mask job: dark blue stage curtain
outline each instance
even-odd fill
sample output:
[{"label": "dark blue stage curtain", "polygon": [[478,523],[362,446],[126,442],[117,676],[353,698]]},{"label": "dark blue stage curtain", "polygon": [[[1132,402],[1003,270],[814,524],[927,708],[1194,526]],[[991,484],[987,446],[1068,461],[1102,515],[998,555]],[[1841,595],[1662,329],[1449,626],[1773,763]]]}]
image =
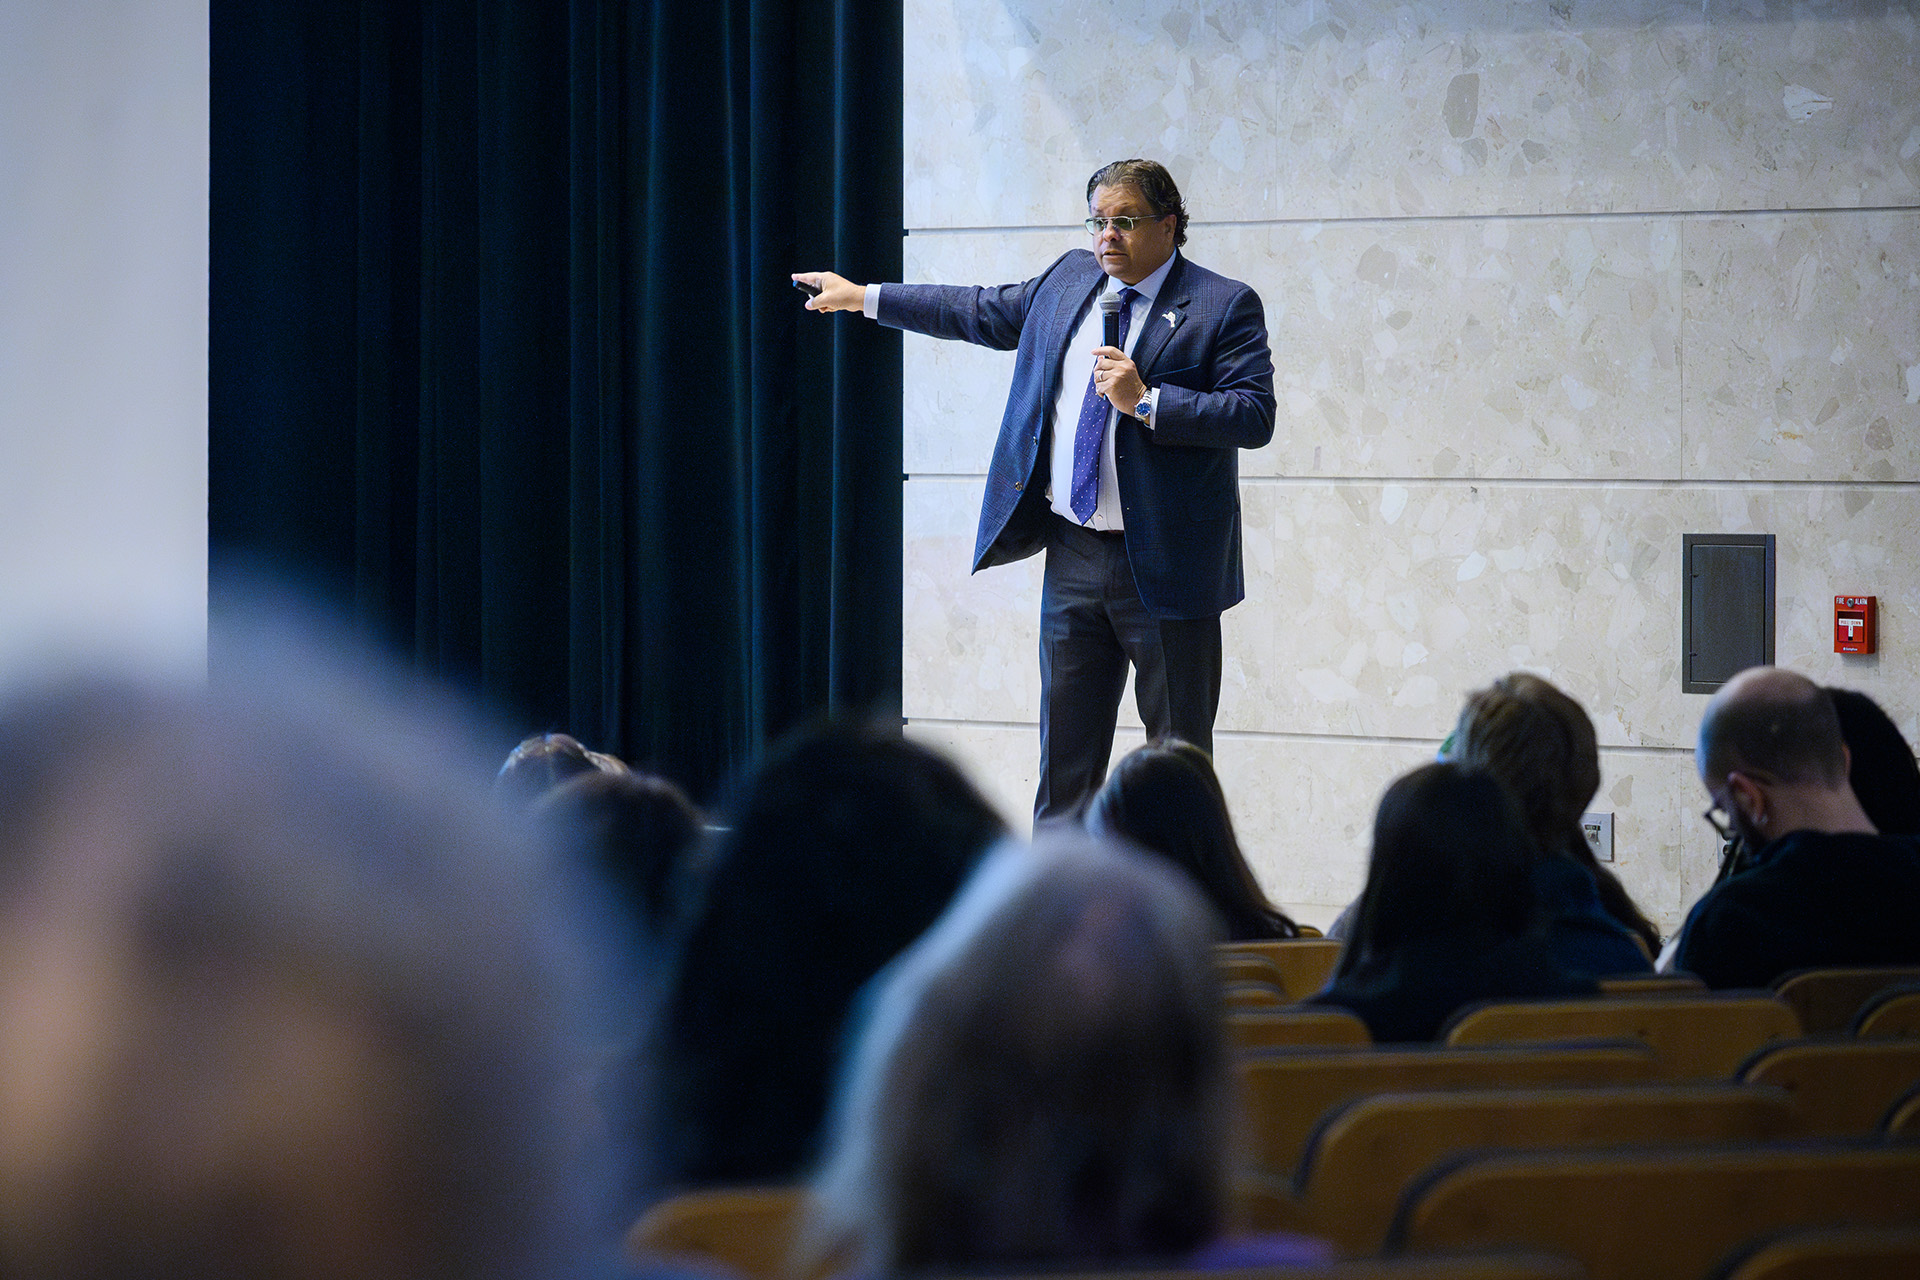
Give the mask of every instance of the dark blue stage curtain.
[{"label": "dark blue stage curtain", "polygon": [[899,716],[901,627],[900,361],[897,335],[855,318],[806,314],[788,271],[831,266],[856,279],[899,279],[901,258],[900,6],[847,0],[212,0],[209,532],[215,568],[238,562],[314,593],[427,670],[476,692],[529,731],[560,728],[710,795],[770,738],[820,713]]}]

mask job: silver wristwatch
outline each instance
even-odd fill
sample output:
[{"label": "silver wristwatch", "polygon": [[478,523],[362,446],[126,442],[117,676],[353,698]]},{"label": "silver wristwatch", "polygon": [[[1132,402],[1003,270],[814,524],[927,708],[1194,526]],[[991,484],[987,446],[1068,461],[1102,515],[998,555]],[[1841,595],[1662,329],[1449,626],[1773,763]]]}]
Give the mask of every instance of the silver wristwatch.
[{"label": "silver wristwatch", "polygon": [[1133,409],[1132,416],[1144,423],[1149,423],[1153,409],[1153,401],[1150,387]]}]

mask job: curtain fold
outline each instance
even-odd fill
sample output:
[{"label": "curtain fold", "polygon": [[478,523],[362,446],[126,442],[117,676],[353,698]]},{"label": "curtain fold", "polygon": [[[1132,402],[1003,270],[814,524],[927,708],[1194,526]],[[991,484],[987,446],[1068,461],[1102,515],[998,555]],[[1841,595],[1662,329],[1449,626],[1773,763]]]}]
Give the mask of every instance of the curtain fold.
[{"label": "curtain fold", "polygon": [[708,794],[779,732],[825,711],[899,716],[901,452],[898,336],[872,324],[803,312],[788,271],[828,265],[860,279],[898,279],[901,253],[899,7],[798,0],[448,0],[347,4],[214,0],[209,371],[210,535],[215,566],[243,562],[314,592],[429,671],[475,690],[528,730],[563,729]]}]

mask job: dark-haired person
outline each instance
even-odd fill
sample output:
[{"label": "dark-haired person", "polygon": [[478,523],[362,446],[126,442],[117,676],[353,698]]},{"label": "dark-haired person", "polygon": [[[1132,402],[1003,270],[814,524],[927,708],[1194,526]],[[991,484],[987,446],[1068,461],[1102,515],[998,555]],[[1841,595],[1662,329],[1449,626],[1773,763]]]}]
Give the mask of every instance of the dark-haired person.
[{"label": "dark-haired person", "polygon": [[1560,964],[1570,971],[1596,977],[1650,971],[1661,937],[1613,875],[1597,861],[1581,830],[1580,819],[1600,784],[1598,743],[1590,718],[1577,701],[1546,680],[1527,672],[1514,672],[1469,695],[1457,722],[1449,758],[1490,773],[1514,795],[1537,854],[1531,880],[1543,914],[1547,940]]},{"label": "dark-haired person", "polygon": [[1291,938],[1300,935],[1297,925],[1265,897],[1237,842],[1225,798],[1209,756],[1193,744],[1174,740],[1140,747],[1123,758],[1090,803],[1085,824],[1093,834],[1118,837],[1169,860],[1191,876],[1224,921],[1229,941]]},{"label": "dark-haired person", "polygon": [[669,780],[643,772],[605,772],[597,769],[575,776],[549,790],[534,806],[535,815],[549,824],[614,893],[637,934],[636,940],[650,949],[677,935],[684,921],[693,887],[694,862],[705,834],[701,816],[684,792]]},{"label": "dark-haired person", "polygon": [[[1068,251],[1031,279],[999,287],[855,284],[831,272],[797,273],[793,278],[821,290],[806,306],[819,311],[859,311],[892,328],[1017,351],[1012,385],[986,483],[974,554],[975,571],[1046,551],[1040,635],[1041,745],[1035,819],[1073,818],[1104,776],[1129,666],[1134,668],[1139,713],[1151,738],[1180,737],[1210,751],[1221,680],[1221,613],[1244,598],[1237,451],[1266,445],[1274,426],[1273,368],[1261,301],[1250,287],[1193,264],[1178,249],[1187,240],[1188,212],[1171,175],[1157,162],[1135,159],[1106,164],[1085,187],[1092,249]],[[1099,299],[1119,302],[1120,343],[1105,346]]]},{"label": "dark-haired person", "polygon": [[625,773],[627,766],[615,757],[591,750],[571,735],[558,732],[546,732],[525,737],[510,753],[495,776],[494,791],[508,803],[521,808],[532,805],[554,787],[572,778],[594,772]]},{"label": "dark-haired person", "polygon": [[1287,1235],[1223,1241],[1230,1205],[1235,1093],[1212,953],[1217,927],[1195,889],[1169,865],[1063,830],[1043,835],[1031,850],[1009,844],[990,856],[946,915],[888,972],[845,1078],[834,1116],[829,1157],[813,1184],[812,1215],[802,1237],[803,1265],[838,1256],[863,1276],[991,1274],[1149,1265],[1202,1269],[1324,1262],[1331,1251],[1320,1242]]},{"label": "dark-haired person", "polygon": [[1860,965],[1899,965],[1920,962],[1920,838],[1879,834],[1848,783],[1848,753],[1831,696],[1801,674],[1762,666],[1739,673],[1713,696],[1702,718],[1695,762],[1712,805],[1706,816],[1724,836],[1738,836],[1750,852],[1743,866],[1711,889],[1694,905],[1679,936],[1674,963],[1714,987],[1760,987],[1797,968]]},{"label": "dark-haired person", "polygon": [[1327,989],[1305,1002],[1346,1008],[1365,1020],[1376,1042],[1431,1040],[1460,1006],[1476,1000],[1591,994],[1598,990],[1593,978],[1566,973],[1534,926],[1537,916],[1531,878],[1535,859],[1531,842],[1510,792],[1491,776],[1453,762],[1425,765],[1399,778],[1386,789],[1376,814],[1368,876],[1337,969]]},{"label": "dark-haired person", "polygon": [[1848,775],[1849,785],[1878,832],[1890,835],[1920,835],[1920,769],[1912,748],[1887,713],[1870,696],[1854,690],[1828,687],[1850,757]]},{"label": "dark-haired person", "polygon": [[850,1007],[861,987],[940,915],[986,849],[1005,834],[1002,820],[952,763],[891,729],[828,726],[800,733],[762,760],[726,811],[702,894],[670,981],[653,1065],[659,1085],[652,1108],[659,1182],[678,1187],[792,1180],[812,1163]]}]

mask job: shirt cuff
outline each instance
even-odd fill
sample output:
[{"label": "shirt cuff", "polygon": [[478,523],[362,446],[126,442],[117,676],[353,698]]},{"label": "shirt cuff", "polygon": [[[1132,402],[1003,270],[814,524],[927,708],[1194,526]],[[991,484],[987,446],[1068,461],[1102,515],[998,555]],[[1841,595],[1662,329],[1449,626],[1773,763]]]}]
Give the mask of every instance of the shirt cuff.
[{"label": "shirt cuff", "polygon": [[863,299],[863,313],[866,318],[877,319],[880,301],[881,285],[874,283],[865,285]]}]

